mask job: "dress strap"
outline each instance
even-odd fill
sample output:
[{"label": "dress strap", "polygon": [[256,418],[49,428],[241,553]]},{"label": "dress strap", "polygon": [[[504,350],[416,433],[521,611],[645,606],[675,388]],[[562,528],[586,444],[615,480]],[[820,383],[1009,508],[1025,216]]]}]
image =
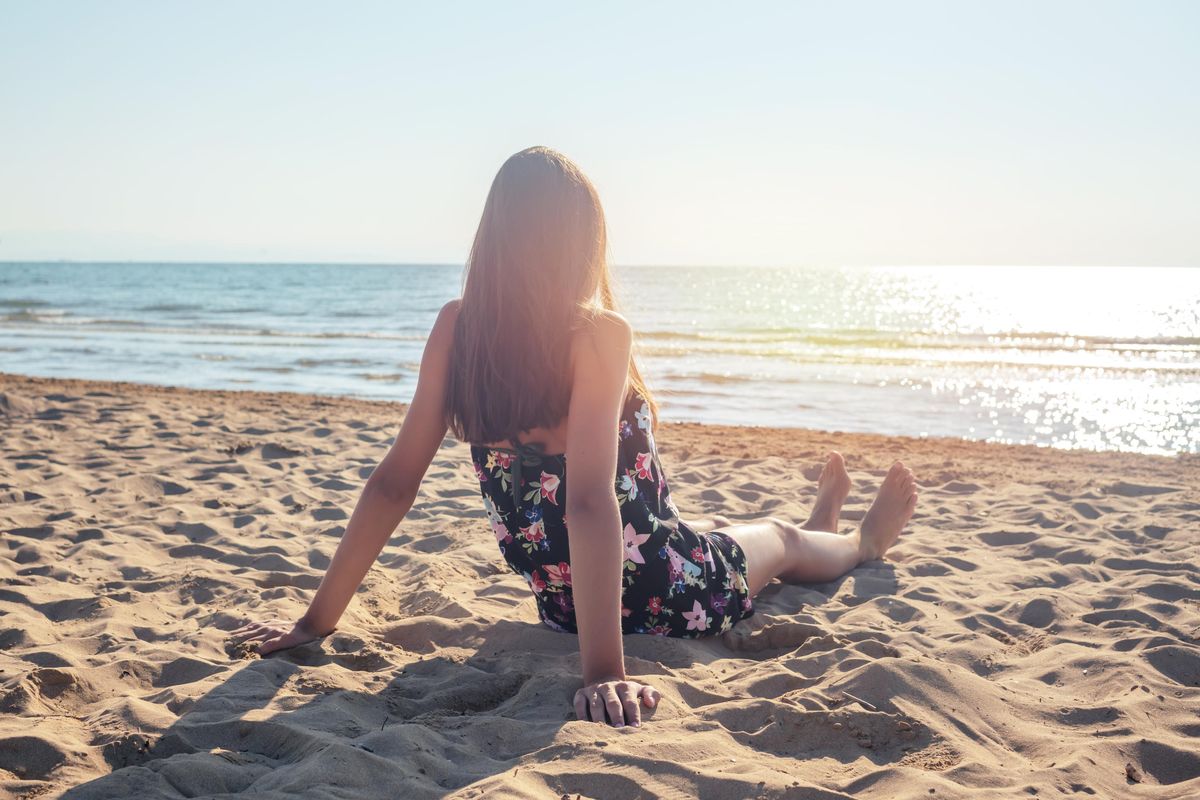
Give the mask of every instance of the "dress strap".
[{"label": "dress strap", "polygon": [[516,456],[510,464],[509,469],[510,487],[514,504],[514,509],[519,509],[521,501],[521,480],[522,472],[521,467],[526,464],[540,463],[545,451],[545,445],[540,442],[524,443],[517,440],[515,449],[495,447],[491,449],[501,452],[509,453]]}]

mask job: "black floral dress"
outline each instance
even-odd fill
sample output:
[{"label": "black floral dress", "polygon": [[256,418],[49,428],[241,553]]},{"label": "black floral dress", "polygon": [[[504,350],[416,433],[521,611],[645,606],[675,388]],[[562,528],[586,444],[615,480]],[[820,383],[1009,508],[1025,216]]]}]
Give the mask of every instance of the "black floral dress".
[{"label": "black floral dress", "polygon": [[[734,539],[720,532],[696,532],[680,519],[671,497],[651,432],[649,406],[637,392],[626,396],[617,432],[619,447],[615,489],[620,508],[625,554],[622,578],[622,628],[624,634],[641,633],[689,638],[722,633],[755,612],[747,581],[745,555]],[[535,596],[541,620],[555,630],[576,633],[565,506],[566,454],[544,454],[534,445],[521,444],[517,451],[474,444],[470,451],[490,525],[508,565],[528,582]]]}]

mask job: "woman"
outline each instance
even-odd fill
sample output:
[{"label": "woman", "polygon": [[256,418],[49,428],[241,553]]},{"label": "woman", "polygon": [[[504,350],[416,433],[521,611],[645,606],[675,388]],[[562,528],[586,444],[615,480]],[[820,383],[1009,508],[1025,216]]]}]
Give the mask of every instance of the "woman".
[{"label": "woman", "polygon": [[856,533],[836,534],[839,511],[851,485],[840,455],[831,453],[822,473],[814,513],[803,527],[776,518],[704,531],[679,520],[653,440],[658,410],[633,360],[631,327],[614,309],[608,264],[604,216],[594,187],[573,163],[553,150],[536,146],[516,154],[502,166],[491,187],[467,266],[462,297],[443,306],[425,347],[415,394],[392,447],[369,478],[328,569],[306,613],[292,625],[249,623],[233,633],[267,653],[314,640],[331,633],[371,564],[415,500],[421,480],[448,430],[468,444],[491,527],[506,561],[532,586],[543,623],[578,635],[583,675],[574,703],[578,717],[619,726],[640,724],[640,704],[655,707],[659,691],[625,676],[621,634],[642,633],[687,637],[722,633],[754,612],[753,598],[772,580],[831,581],[865,560],[882,557],[911,516],[917,497],[912,473],[897,461]]}]

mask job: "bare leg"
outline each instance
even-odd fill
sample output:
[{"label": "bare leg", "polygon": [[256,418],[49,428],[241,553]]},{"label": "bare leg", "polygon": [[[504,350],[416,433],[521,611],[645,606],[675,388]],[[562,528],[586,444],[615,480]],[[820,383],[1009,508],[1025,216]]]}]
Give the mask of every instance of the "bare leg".
[{"label": "bare leg", "polygon": [[687,523],[695,532],[708,532],[713,530],[726,528],[734,524],[731,520],[722,515],[714,515],[714,516]]},{"label": "bare leg", "polygon": [[771,517],[761,522],[727,527],[720,530],[734,538],[746,554],[749,589],[753,597],[776,577],[789,582],[824,582],[834,580],[864,561],[881,557],[894,542],[912,514],[916,498],[912,473],[899,462],[893,465],[859,531],[846,535],[835,534],[839,510],[849,490],[849,479],[842,456],[832,452],[819,480],[819,491],[813,514],[803,528],[789,522]]}]

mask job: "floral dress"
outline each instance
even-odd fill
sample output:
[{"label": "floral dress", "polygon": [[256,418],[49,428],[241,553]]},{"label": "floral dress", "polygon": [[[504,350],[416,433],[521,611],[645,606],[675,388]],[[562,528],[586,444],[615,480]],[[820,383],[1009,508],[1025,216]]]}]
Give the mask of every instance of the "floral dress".
[{"label": "floral dress", "polygon": [[[622,628],[624,634],[641,633],[689,638],[722,633],[755,612],[747,581],[745,554],[733,538],[717,531],[698,533],[681,520],[671,497],[652,435],[648,403],[634,390],[626,396],[618,427],[618,458],[615,486],[621,517],[624,557],[622,572]],[[572,592],[569,547],[565,509],[566,483],[566,454],[544,454],[537,445],[520,443],[516,450],[473,444],[470,451],[490,526],[508,565],[526,580],[534,593],[541,621],[555,630],[577,633]]]}]

